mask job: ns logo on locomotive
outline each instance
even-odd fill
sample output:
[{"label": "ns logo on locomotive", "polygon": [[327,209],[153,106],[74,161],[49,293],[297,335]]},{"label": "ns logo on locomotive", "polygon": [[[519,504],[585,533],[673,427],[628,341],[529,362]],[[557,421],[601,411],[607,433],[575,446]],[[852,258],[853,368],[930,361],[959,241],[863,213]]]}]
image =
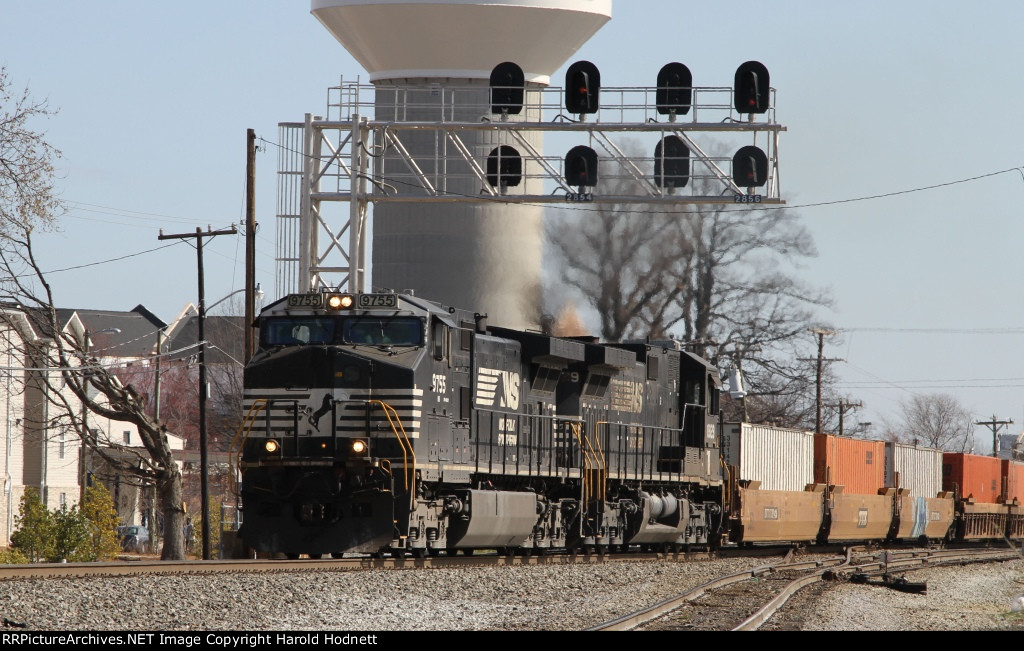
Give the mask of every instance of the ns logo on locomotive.
[{"label": "ns logo on locomotive", "polygon": [[642,548],[666,549],[688,544],[715,544],[723,532],[722,511],[725,478],[720,460],[718,400],[721,387],[717,369],[673,342],[605,344],[590,338],[564,338],[488,325],[485,316],[401,293],[345,294],[324,292],[290,295],[265,308],[259,316],[259,346],[244,374],[246,420],[241,435],[242,541],[255,552],[318,556],[358,552],[418,556],[486,548],[535,554],[552,550]]}]

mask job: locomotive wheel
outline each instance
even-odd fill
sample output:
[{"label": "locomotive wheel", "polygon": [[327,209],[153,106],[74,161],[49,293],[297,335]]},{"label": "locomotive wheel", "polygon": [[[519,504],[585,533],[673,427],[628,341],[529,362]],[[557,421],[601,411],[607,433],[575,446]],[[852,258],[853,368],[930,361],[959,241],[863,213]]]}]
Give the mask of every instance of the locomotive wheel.
[{"label": "locomotive wheel", "polygon": [[322,554],[318,553],[312,553],[307,555],[310,559],[317,560],[322,558]]},{"label": "locomotive wheel", "polygon": [[427,553],[426,548],[413,548],[412,553],[413,557],[417,559],[422,559],[426,557]]},{"label": "locomotive wheel", "polygon": [[339,559],[343,558],[344,554],[345,553],[339,552],[331,552],[331,557],[335,559]]},{"label": "locomotive wheel", "polygon": [[285,555],[287,559],[292,560],[296,560],[299,558],[300,554],[296,553],[286,553]]},{"label": "locomotive wheel", "polygon": [[428,552],[431,557],[438,557],[440,554],[441,550],[438,548],[430,547],[432,548],[428,548]]}]

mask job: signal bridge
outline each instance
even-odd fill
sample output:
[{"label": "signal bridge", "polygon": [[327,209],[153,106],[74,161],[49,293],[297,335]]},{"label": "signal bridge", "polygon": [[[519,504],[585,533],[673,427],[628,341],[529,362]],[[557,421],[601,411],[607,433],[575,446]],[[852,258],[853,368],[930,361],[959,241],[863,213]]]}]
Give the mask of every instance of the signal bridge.
[{"label": "signal bridge", "polygon": [[523,83],[516,64],[500,64],[488,80],[457,79],[448,84],[387,81],[368,84],[349,82],[329,89],[326,117],[306,115],[304,122],[280,123],[278,239],[300,243],[299,251],[279,249],[279,282],[284,286],[345,288],[350,291],[363,291],[368,208],[374,204],[496,203],[559,206],[580,209],[592,203],[658,213],[682,211],[688,206],[734,204],[742,208],[782,205],[779,180],[779,136],[787,129],[776,120],[775,96],[762,63],[746,62],[737,69],[733,86],[691,87],[689,70],[679,63],[666,64],[653,87],[600,87],[600,73],[587,61],[570,65],[564,88]]}]

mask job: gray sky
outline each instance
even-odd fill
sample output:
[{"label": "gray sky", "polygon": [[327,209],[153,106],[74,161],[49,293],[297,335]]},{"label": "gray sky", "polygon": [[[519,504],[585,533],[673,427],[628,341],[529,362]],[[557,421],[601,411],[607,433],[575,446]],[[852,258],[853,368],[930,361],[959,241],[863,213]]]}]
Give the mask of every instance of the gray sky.
[{"label": "gray sky", "polygon": [[[572,58],[594,61],[606,86],[653,86],[658,69],[670,60],[688,64],[697,86],[729,86],[737,64],[754,58],[768,65],[777,94],[778,120],[787,127],[780,144],[782,195],[813,233],[820,255],[801,272],[807,281],[832,290],[837,308],[821,317],[844,331],[826,345],[826,356],[846,360],[837,365],[844,395],[865,407],[847,416],[848,423],[894,420],[899,402],[917,394],[940,392],[954,394],[979,420],[994,416],[1024,424],[1024,370],[1021,366],[1024,320],[1017,256],[1024,233],[1024,175],[1020,27],[1024,22],[1024,3],[1015,0],[810,2],[681,2],[677,0],[616,0],[611,21]],[[186,0],[172,3],[67,2],[7,2],[0,23],[0,57],[17,89],[25,86],[60,112],[41,127],[65,155],[61,168],[63,197],[72,207],[59,234],[43,238],[42,256],[62,307],[128,310],[140,302],[167,321],[196,296],[196,254],[182,241],[158,241],[158,232],[181,233],[244,222],[245,130],[275,143],[278,123],[324,111],[328,86],[367,75],[309,12],[309,0]],[[257,156],[258,283],[273,288],[277,152],[269,147]],[[207,303],[244,287],[244,240],[226,236],[209,239],[205,249]],[[990,430],[981,427],[978,452],[990,448]],[[552,85],[561,85],[565,68],[552,77]]]}]

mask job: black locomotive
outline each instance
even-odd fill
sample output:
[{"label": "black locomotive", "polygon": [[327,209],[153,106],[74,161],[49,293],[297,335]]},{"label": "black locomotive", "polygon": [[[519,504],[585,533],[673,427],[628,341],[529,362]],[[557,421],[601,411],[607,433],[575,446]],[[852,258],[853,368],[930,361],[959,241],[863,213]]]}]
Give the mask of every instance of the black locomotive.
[{"label": "black locomotive", "polygon": [[260,343],[244,374],[246,418],[240,451],[243,522],[239,533],[246,546],[258,552],[316,556],[354,552],[397,555],[496,549],[509,553],[543,553],[550,550],[676,549],[689,545],[714,545],[723,532],[723,470],[719,448],[719,371],[673,341],[609,344],[586,338],[565,338],[487,325],[485,316],[398,293],[352,294],[321,292],[289,295],[263,310],[259,318]]}]

